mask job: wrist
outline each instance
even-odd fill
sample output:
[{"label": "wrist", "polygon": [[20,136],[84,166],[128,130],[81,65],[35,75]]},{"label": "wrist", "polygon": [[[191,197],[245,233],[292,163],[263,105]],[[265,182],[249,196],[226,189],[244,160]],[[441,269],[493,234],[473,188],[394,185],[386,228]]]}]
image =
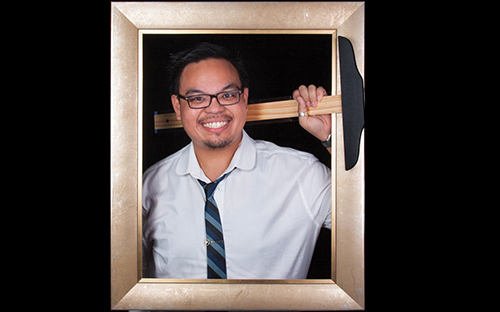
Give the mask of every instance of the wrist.
[{"label": "wrist", "polygon": [[331,140],[332,136],[331,133],[330,133],[327,138],[323,141],[321,142],[324,147],[327,148],[331,148]]}]

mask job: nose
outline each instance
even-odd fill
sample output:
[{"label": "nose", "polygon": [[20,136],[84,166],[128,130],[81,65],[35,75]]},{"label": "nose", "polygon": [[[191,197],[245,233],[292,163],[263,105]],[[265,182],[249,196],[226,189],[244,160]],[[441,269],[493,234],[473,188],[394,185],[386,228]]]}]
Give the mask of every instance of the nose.
[{"label": "nose", "polygon": [[216,97],[212,97],[210,100],[210,105],[204,109],[206,110],[204,111],[211,113],[216,113],[225,110],[225,108],[221,105],[218,102]]}]

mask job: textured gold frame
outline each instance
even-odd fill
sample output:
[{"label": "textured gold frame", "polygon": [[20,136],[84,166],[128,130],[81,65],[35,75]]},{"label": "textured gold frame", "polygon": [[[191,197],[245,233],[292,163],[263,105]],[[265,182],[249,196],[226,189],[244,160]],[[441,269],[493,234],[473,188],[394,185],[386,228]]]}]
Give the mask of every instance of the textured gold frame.
[{"label": "textured gold frame", "polygon": [[[288,3],[230,2],[226,3],[194,2],[165,3],[161,2],[141,3],[111,2],[111,251],[111,309],[180,310],[348,310],[365,309],[364,280],[364,134],[361,140],[360,157],[356,166],[348,172],[344,170],[342,119],[339,113],[332,115],[335,137],[336,152],[332,152],[332,209],[334,223],[332,233],[332,279],[322,280],[182,280],[142,278],[141,222],[142,174],[142,89],[142,78],[139,57],[139,41],[143,32],[158,30],[190,31],[195,29],[210,32],[225,29],[274,33],[301,30],[305,32],[323,30],[332,31],[351,40],[354,47],[359,71],[364,77],[364,2],[298,2]],[[337,88],[331,90],[340,90],[340,80],[336,79]]]}]

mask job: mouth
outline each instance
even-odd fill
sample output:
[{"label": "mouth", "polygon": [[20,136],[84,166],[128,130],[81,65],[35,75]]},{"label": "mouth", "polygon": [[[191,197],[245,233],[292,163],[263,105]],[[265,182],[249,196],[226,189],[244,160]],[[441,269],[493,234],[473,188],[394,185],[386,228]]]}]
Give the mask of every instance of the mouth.
[{"label": "mouth", "polygon": [[216,122],[202,123],[202,126],[207,128],[214,129],[221,128],[225,126],[230,122],[228,121],[218,121],[220,122]]},{"label": "mouth", "polygon": [[232,118],[228,116],[222,117],[224,116],[219,116],[221,117],[211,118],[204,118],[206,119],[200,121],[201,126],[206,130],[212,132],[217,132],[225,130],[229,125],[232,120]]}]

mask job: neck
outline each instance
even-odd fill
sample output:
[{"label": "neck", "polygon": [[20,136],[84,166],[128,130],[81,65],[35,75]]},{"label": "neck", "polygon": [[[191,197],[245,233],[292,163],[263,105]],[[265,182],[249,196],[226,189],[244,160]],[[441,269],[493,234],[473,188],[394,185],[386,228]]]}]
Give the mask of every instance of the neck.
[{"label": "neck", "polygon": [[229,145],[223,148],[212,149],[210,148],[194,145],[194,150],[199,164],[202,169],[207,177],[212,181],[214,181],[221,176],[228,167],[231,162],[234,155],[242,139],[242,134],[241,137],[233,142]]}]

